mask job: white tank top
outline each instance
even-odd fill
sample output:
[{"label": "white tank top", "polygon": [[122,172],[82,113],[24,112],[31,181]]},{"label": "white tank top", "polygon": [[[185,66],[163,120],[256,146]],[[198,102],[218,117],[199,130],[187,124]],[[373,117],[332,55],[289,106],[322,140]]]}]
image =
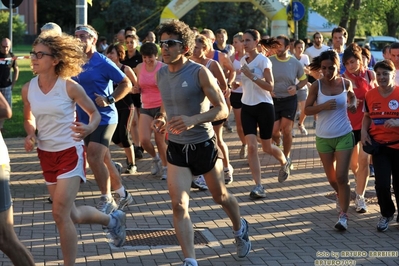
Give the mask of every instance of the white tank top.
[{"label": "white tank top", "polygon": [[338,107],[334,110],[324,110],[318,113],[318,117],[316,127],[316,136],[324,138],[334,138],[338,137],[343,136],[352,131],[352,127],[349,120],[347,113],[347,90],[345,84],[344,79],[340,78],[342,79],[343,89],[342,93],[332,96],[324,95],[321,90],[321,83],[318,79],[318,93],[316,101],[318,105],[322,104],[331,99],[335,99]]},{"label": "white tank top", "polygon": [[39,149],[52,152],[61,151],[77,145],[83,145],[83,141],[77,142],[72,139],[73,130],[70,128],[75,120],[75,103],[68,95],[66,89],[66,80],[59,77],[53,88],[46,94],[41,91],[38,85],[38,76],[30,81],[27,98],[30,104],[32,113],[35,117],[38,134],[37,137],[37,144]]}]

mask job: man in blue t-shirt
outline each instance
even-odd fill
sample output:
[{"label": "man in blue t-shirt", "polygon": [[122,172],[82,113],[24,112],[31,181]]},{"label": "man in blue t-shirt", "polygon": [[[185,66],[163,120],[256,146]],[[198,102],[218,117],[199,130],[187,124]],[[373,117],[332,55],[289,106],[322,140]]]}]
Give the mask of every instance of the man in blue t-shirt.
[{"label": "man in blue t-shirt", "polygon": [[[103,55],[97,52],[95,47],[98,35],[94,28],[88,24],[84,26],[78,26],[75,31],[75,37],[80,39],[84,46],[88,61],[83,67],[83,70],[78,76],[74,78],[85,90],[87,94],[96,104],[98,110],[101,115],[101,122],[96,130],[85,138],[85,142],[87,155],[87,160],[93,173],[102,195],[98,204],[97,208],[101,211],[108,214],[119,208],[120,209],[131,203],[133,200],[131,195],[125,189],[121,183],[120,178],[120,172],[112,161],[109,149],[110,142],[118,122],[118,117],[116,108],[114,103],[123,98],[131,91],[132,85],[130,81],[120,69],[111,61]],[[79,122],[88,123],[88,117],[81,107],[77,106],[77,114]],[[115,193],[119,194],[119,206],[112,197],[111,190],[111,182]],[[117,89],[113,89],[113,83],[118,84]]]}]

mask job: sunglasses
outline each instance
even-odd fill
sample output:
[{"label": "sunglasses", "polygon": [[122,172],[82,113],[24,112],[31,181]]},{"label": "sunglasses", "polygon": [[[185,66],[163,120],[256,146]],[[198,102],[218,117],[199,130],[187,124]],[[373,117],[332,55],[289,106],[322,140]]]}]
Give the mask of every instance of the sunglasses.
[{"label": "sunglasses", "polygon": [[160,46],[162,47],[169,48],[175,46],[177,44],[183,44],[183,42],[179,40],[175,40],[169,39],[171,40],[161,40],[160,42]]},{"label": "sunglasses", "polygon": [[39,59],[44,58],[42,57],[46,55],[49,56],[54,57],[54,55],[52,54],[47,53],[39,51],[40,52],[37,52],[31,51],[30,54],[31,59]]}]

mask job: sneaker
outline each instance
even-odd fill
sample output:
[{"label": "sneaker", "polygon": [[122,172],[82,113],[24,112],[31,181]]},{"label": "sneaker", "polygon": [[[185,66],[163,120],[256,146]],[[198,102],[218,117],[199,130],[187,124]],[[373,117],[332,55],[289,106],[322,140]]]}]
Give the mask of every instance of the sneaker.
[{"label": "sneaker", "polygon": [[361,213],[366,213],[367,211],[367,207],[366,202],[364,196],[356,195],[355,202],[355,204],[356,212]]},{"label": "sneaker", "polygon": [[162,164],[159,158],[153,158],[151,164],[151,175],[155,175],[160,174],[160,173],[162,169]]},{"label": "sneaker", "polygon": [[[183,266],[194,266],[194,264],[192,264],[192,263],[185,260],[183,262]],[[197,263],[196,266],[198,265]]]},{"label": "sneaker", "polygon": [[224,176],[225,184],[231,184],[233,181],[233,174],[234,170],[232,166],[229,163],[228,168],[229,169],[224,171]]},{"label": "sneaker", "polygon": [[111,219],[116,219],[117,222],[115,227],[113,228],[109,228],[109,232],[113,238],[114,244],[117,247],[122,247],[126,240],[126,215],[123,211],[119,210],[117,210],[111,214]]},{"label": "sneaker", "polygon": [[295,138],[296,135],[295,130],[293,127],[291,133],[293,138]]},{"label": "sneaker", "polygon": [[281,183],[285,181],[288,177],[290,174],[291,161],[288,157],[287,160],[287,162],[282,166],[281,167],[279,171],[278,177],[278,181]]},{"label": "sneaker", "polygon": [[300,111],[297,111],[295,116],[295,120],[299,120],[300,116]]},{"label": "sneaker", "polygon": [[263,186],[261,185],[256,185],[252,191],[250,193],[250,198],[255,199],[264,198],[266,197],[266,193]]},{"label": "sneaker", "polygon": [[242,145],[239,155],[240,157],[240,159],[244,159],[247,158],[248,154],[248,146],[246,145]]},{"label": "sneaker", "polygon": [[204,178],[203,175],[200,175],[196,177],[195,180],[192,181],[191,188],[193,188],[201,190],[201,191],[208,190],[208,187]]},{"label": "sneaker", "polygon": [[121,163],[113,161],[112,162],[117,170],[120,176],[121,176],[123,167]]},{"label": "sneaker", "polygon": [[167,167],[162,167],[162,169],[161,172],[162,170],[161,180],[167,180]]},{"label": "sneaker", "polygon": [[232,127],[230,125],[228,120],[226,120],[223,125],[227,132],[229,133],[233,133],[234,131]]},{"label": "sneaker", "polygon": [[251,243],[249,239],[248,233],[249,229],[248,227],[248,223],[245,219],[241,218],[241,224],[245,225],[244,226],[244,229],[241,236],[237,237],[235,237],[235,242],[237,255],[239,258],[243,258],[247,256],[251,249]]},{"label": "sneaker", "polygon": [[142,159],[143,157],[143,148],[139,146],[134,146],[135,157],[136,161],[138,159]]},{"label": "sneaker", "polygon": [[341,209],[339,201],[339,198],[337,194],[336,195],[336,211],[339,213],[341,213]]},{"label": "sneaker", "polygon": [[348,220],[348,217],[346,213],[342,212],[341,213],[339,216],[339,219],[337,223],[335,224],[335,228],[342,231],[347,230],[348,226],[347,224]]},{"label": "sneaker", "polygon": [[138,173],[137,172],[137,166],[132,164],[133,163],[129,163],[127,166],[126,171],[125,169],[125,173],[132,174]]},{"label": "sneaker", "polygon": [[369,174],[370,177],[375,177],[375,175],[374,168],[372,164],[369,164],[370,173]]},{"label": "sneaker", "polygon": [[130,192],[125,191],[125,197],[121,197],[118,193],[114,193],[113,196],[114,199],[118,206],[118,210],[122,210],[122,211],[129,205],[133,203],[133,198]]},{"label": "sneaker", "polygon": [[304,125],[299,125],[298,123],[298,128],[301,134],[307,136],[308,135],[308,131],[306,129]]},{"label": "sneaker", "polygon": [[118,206],[113,198],[112,197],[110,201],[107,196],[102,196],[101,195],[100,200],[97,205],[97,209],[102,212],[106,214],[109,214],[113,212],[118,209]]},{"label": "sneaker", "polygon": [[380,232],[384,232],[388,229],[389,225],[389,222],[393,220],[393,216],[387,217],[385,217],[381,216],[377,225],[377,230]]}]

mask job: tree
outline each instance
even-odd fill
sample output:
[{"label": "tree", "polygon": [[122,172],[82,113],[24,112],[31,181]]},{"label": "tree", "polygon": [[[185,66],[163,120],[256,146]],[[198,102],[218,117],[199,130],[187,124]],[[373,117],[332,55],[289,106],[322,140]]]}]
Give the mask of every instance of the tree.
[{"label": "tree", "polygon": [[[26,30],[26,25],[21,19],[18,15],[14,15],[13,18],[12,33],[13,31],[13,43],[21,43]],[[0,11],[0,36],[10,38],[9,33],[9,20],[10,14],[11,13],[2,11],[1,13]]]}]

